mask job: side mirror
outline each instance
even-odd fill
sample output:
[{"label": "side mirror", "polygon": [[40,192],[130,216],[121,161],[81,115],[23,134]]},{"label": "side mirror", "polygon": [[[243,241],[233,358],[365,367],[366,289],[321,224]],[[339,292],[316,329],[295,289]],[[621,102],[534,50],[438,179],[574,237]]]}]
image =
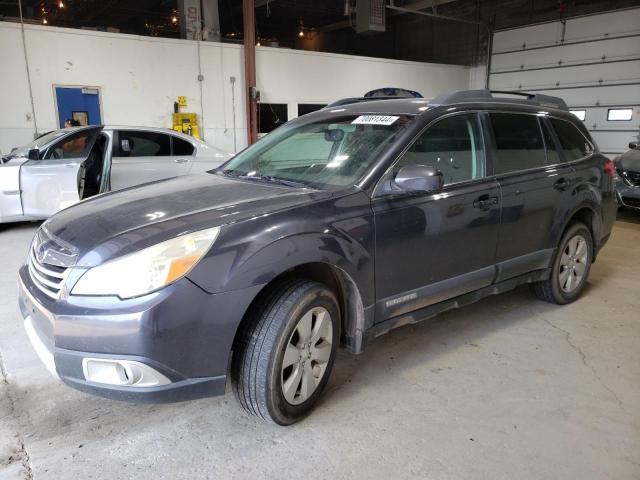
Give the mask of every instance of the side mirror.
[{"label": "side mirror", "polygon": [[631,149],[640,149],[640,142],[634,141],[629,143],[628,146]]},{"label": "side mirror", "polygon": [[39,158],[40,153],[38,149],[31,149],[28,151],[27,158],[30,160],[38,160]]},{"label": "side mirror", "polygon": [[444,186],[444,179],[442,173],[432,166],[417,165],[403,166],[397,173],[393,182],[398,189],[407,192],[419,192],[426,193],[438,191]]}]

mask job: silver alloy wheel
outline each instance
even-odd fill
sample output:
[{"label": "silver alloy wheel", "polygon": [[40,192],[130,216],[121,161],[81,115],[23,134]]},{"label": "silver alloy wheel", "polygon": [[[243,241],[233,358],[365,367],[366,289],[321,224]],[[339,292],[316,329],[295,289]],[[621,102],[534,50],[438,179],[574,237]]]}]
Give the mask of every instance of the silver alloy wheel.
[{"label": "silver alloy wheel", "polygon": [[333,327],[331,317],[328,311],[322,307],[314,307],[303,315],[294,329],[286,345],[281,368],[281,378],[282,390],[285,398],[290,404],[297,405],[303,403],[313,394],[324,375],[331,355],[333,335]]},{"label": "silver alloy wheel", "polygon": [[588,247],[585,238],[581,235],[574,235],[567,243],[561,255],[559,273],[559,284],[563,292],[570,293],[574,291],[582,283],[587,268],[588,256]]}]

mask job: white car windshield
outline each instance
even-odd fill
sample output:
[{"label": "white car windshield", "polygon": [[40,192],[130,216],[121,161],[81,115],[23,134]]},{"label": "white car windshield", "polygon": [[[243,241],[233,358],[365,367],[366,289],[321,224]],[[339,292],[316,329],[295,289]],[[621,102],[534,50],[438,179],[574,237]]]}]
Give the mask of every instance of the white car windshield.
[{"label": "white car windshield", "polygon": [[21,157],[26,157],[31,149],[39,149],[43,146],[59,138],[72,132],[70,129],[61,129],[59,130],[51,131],[37,138],[31,142],[20,147],[14,148],[7,156],[3,157],[6,162],[12,158]]},{"label": "white car windshield", "polygon": [[243,179],[277,183],[294,186],[331,190],[341,189],[355,184],[373,164],[375,160],[413,117],[405,115],[376,115],[372,114],[324,119],[313,123],[301,124],[287,124],[276,130],[239,154],[217,171],[222,174]]}]

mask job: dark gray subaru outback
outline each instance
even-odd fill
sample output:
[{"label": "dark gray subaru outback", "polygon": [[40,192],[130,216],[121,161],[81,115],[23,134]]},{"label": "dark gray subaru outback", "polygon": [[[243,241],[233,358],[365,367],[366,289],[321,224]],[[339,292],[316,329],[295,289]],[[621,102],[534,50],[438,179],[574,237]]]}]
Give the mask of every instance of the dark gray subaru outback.
[{"label": "dark gray subaru outback", "polygon": [[616,212],[612,163],[599,153],[588,132],[560,99],[538,95],[500,96],[488,91],[465,91],[432,99],[359,99],[292,120],[209,174],[171,179],[100,196],[64,210],[45,222],[36,234],[25,265],[19,270],[20,306],[31,342],[48,368],[70,386],[99,395],[138,402],[176,401],[224,393],[228,373],[240,402],[248,412],[283,425],[297,421],[313,408],[328,380],[339,345],[360,353],[370,340],[392,329],[527,283],[538,297],[561,305],[575,300],[584,288],[592,262],[610,235]]}]

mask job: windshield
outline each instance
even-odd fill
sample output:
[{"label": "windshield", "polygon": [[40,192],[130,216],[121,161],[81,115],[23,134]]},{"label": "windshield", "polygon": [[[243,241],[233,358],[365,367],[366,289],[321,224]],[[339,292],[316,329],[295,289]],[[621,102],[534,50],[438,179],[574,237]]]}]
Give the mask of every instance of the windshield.
[{"label": "windshield", "polygon": [[45,134],[41,136],[29,143],[14,149],[4,158],[8,160],[15,157],[26,157],[30,149],[39,149],[43,146],[46,145],[52,141],[65,135],[71,133],[69,129],[62,129],[54,131]]},{"label": "windshield", "polygon": [[217,171],[223,174],[249,180],[279,183],[286,185],[331,190],[335,190],[354,185],[373,164],[379,154],[411,120],[411,116],[401,115],[362,115],[328,119],[304,125],[286,124],[265,137],[255,144],[239,154]]}]

